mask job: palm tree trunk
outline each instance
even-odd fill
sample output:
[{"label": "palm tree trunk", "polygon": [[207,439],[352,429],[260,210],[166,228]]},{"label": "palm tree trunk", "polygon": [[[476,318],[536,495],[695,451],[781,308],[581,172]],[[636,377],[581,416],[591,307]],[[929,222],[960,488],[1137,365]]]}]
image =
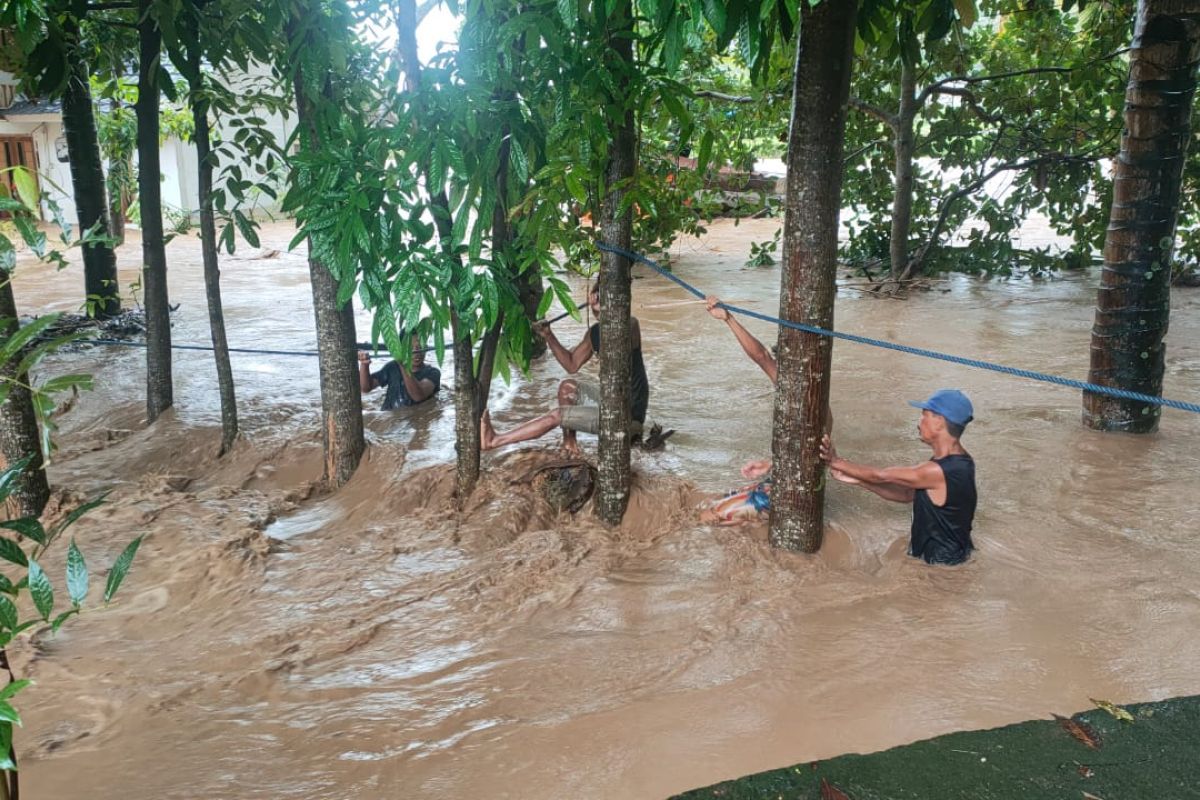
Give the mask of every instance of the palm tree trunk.
[{"label": "palm tree trunk", "polygon": [[[62,100],[62,120],[67,147],[80,236],[95,227],[102,236],[110,233],[105,184],[89,80],[89,71],[78,40],[78,28],[74,22],[66,22],[64,32],[73,40],[68,52],[70,70]],[[118,315],[121,309],[116,261],[112,246],[106,243],[93,243],[83,248],[85,287],[85,300],[94,310],[95,316],[102,319]]]},{"label": "palm tree trunk", "polygon": [[226,335],[220,287],[220,273],[214,215],[212,182],[213,171],[207,101],[193,99],[194,142],[197,150],[198,164],[198,188],[200,212],[200,227],[205,286],[221,405],[222,435],[220,454],[226,453],[232,446],[238,434],[238,421],[234,385]]},{"label": "palm tree trunk", "polygon": [[[30,375],[15,373],[20,359],[19,355],[8,363],[0,364],[0,377],[10,385],[9,393],[0,407],[0,451],[6,464],[13,464],[27,457],[31,459],[21,475],[17,486],[11,496],[19,508],[19,516],[40,516],[50,496],[50,489],[43,461],[38,422],[29,388]],[[0,270],[0,335],[7,337],[16,332],[19,326],[10,273]]]},{"label": "palm tree trunk", "polygon": [[139,90],[135,108],[137,120],[138,177],[143,247],[143,285],[146,315],[147,362],[147,416],[150,423],[174,404],[171,365],[171,338],[166,259],[162,220],[160,154],[159,145],[159,65],[161,54],[161,32],[151,11],[153,0],[139,0]]},{"label": "palm tree trunk", "polygon": [[[1091,342],[1090,383],[1161,396],[1169,315],[1172,255],[1200,49],[1200,5],[1193,0],[1140,0],[1131,52],[1121,149],[1114,170],[1112,210],[1104,248],[1104,262]],[[1083,424],[1095,430],[1147,433],[1157,429],[1160,407],[1085,392]]]},{"label": "palm tree trunk", "polygon": [[[780,309],[780,319],[832,328],[844,137],[857,7],[856,0],[816,4],[802,4],[802,20],[794,73],[793,104],[788,145]],[[832,342],[826,338],[781,326],[778,341],[778,373],[773,432],[774,478],[769,540],[775,545],[814,553],[821,545],[823,523],[824,470],[818,451],[828,400]]]}]

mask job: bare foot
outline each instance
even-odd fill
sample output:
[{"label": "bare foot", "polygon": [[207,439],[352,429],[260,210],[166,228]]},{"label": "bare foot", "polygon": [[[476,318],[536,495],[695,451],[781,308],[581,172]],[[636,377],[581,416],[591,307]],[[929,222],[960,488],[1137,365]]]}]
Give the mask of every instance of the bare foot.
[{"label": "bare foot", "polygon": [[483,451],[494,449],[496,436],[495,432],[490,420],[490,412],[486,409],[481,416],[480,429],[480,449]]},{"label": "bare foot", "polygon": [[572,458],[577,458],[582,457],[583,453],[581,448],[575,440],[570,441],[564,440],[559,450],[565,455]]}]

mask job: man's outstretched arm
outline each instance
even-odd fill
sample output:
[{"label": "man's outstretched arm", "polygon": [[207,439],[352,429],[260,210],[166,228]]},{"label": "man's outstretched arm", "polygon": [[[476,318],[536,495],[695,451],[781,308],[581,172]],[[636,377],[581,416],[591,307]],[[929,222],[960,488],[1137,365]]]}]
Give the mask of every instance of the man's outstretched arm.
[{"label": "man's outstretched arm", "polygon": [[838,456],[828,435],[822,441],[821,456],[833,472],[833,478],[848,483],[856,483],[884,498],[898,502],[912,502],[916,491],[920,489],[928,490],[943,488],[945,479],[940,466],[931,461],[910,467],[895,467],[879,468],[853,462]]},{"label": "man's outstretched arm", "polygon": [[760,367],[774,384],[777,380],[777,364],[775,359],[768,348],[748,331],[734,316],[724,309],[718,307],[720,299],[710,295],[706,300],[708,312],[715,318],[725,322],[734,334],[746,355]]}]

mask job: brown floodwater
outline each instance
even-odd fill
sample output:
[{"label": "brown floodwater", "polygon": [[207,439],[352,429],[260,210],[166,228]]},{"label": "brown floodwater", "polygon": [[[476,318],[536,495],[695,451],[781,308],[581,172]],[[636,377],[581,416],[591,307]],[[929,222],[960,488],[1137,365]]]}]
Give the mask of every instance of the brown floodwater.
[{"label": "brown floodwater", "polygon": [[[1200,418],[1168,409],[1156,436],[1102,435],[1083,430],[1075,391],[844,343],[835,345],[832,400],[838,447],[848,457],[884,465],[925,459],[908,401],[945,385],[966,389],[978,409],[964,442],[978,462],[980,501],[974,559],[961,568],[932,568],[904,556],[909,510],[836,483],[829,491],[826,548],[812,557],[771,550],[760,528],[716,529],[694,523],[696,499],[739,484],[739,464],[769,452],[771,388],[724,327],[666,282],[637,267],[634,293],[652,389],[651,417],[678,432],[662,453],[635,453],[636,487],[626,524],[609,532],[587,518],[556,517],[518,478],[548,457],[555,438],[487,456],[485,482],[462,514],[451,512],[452,404],[448,392],[426,406],[383,414],[378,393],[368,398],[369,456],[352,482],[335,496],[319,495],[319,397],[315,359],[234,355],[234,371],[246,437],[229,457],[217,460],[219,412],[212,361],[205,353],[175,353],[176,410],[148,429],[143,422],[144,350],[98,348],[55,357],[45,372],[91,370],[98,385],[63,415],[52,475],[61,503],[111,489],[110,502],[74,528],[95,573],[135,535],[147,536],[118,603],[20,645],[16,666],[38,682],[19,697],[26,722],[16,740],[28,797],[70,798],[654,798],[748,772],[1089,707],[1091,697],[1122,703],[1200,692],[1200,541],[1194,525],[1200,458]],[[988,281],[958,276],[903,301],[839,293],[836,324],[844,330],[1075,377],[1085,376],[1096,276],[1079,274],[1052,281]],[[224,261],[226,311],[232,345],[309,350],[315,345],[306,266],[298,255],[246,251]],[[717,222],[707,237],[674,248],[675,268],[696,285],[767,313],[777,309],[778,268],[744,268],[750,242],[769,239],[778,221]],[[1200,293],[1175,293],[1166,380],[1167,396],[1200,399]],[[207,343],[200,261],[194,242],[180,238],[170,246],[176,343]],[[547,408],[562,371],[547,359],[491,399],[501,429]],[[55,274],[25,263],[15,283],[21,311],[75,309],[83,283],[77,267]],[[140,256],[136,239],[121,251],[127,281]],[[290,229],[270,226],[263,247],[282,249]],[[562,339],[577,340],[582,324],[560,324]]]}]

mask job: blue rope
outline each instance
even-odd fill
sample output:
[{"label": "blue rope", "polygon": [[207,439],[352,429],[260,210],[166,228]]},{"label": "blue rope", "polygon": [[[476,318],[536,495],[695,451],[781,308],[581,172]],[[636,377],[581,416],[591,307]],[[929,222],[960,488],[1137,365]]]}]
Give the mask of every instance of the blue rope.
[{"label": "blue rope", "polygon": [[[1200,404],[1172,400],[1118,388],[1099,385],[1058,376],[957,356],[853,334],[829,330],[815,326],[785,320],[721,302],[718,307],[738,314],[809,333],[972,367],[1063,386],[1117,398],[1196,413],[1200,413]],[[706,296],[703,292],[644,256],[596,241],[598,249],[619,255],[648,267],[702,300]]]},{"label": "blue rope", "polygon": [[[320,355],[314,351],[292,351],[240,348],[227,348],[229,352],[265,355],[297,356],[314,357]],[[110,339],[81,339],[70,343],[74,344],[83,344],[113,346],[139,347],[144,348],[149,345],[144,342],[138,342]],[[214,348],[207,346],[180,344],[172,344],[170,349],[179,350],[206,351],[211,352]]]}]

